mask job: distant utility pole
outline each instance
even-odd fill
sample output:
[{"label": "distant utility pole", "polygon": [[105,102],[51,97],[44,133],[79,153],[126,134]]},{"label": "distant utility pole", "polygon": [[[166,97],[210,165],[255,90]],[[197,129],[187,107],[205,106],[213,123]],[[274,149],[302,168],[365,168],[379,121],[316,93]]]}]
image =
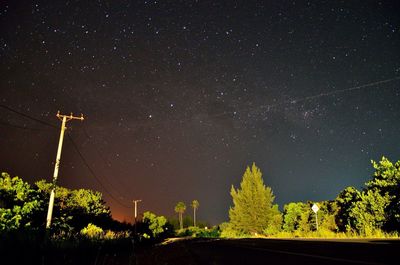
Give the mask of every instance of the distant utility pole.
[{"label": "distant utility pole", "polygon": [[57,153],[53,177],[52,189],[51,191],[49,203],[47,216],[46,223],[46,229],[50,228],[52,217],[53,208],[55,195],[56,181],[57,181],[60,162],[61,153],[64,135],[64,133],[66,129],[66,122],[74,119],[83,121],[84,119],[83,115],[82,113],[80,117],[74,117],[72,113],[69,115],[61,115],[59,111],[58,112],[56,116],[62,121],[60,136]]},{"label": "distant utility pole", "polygon": [[134,219],[135,231],[135,236],[136,234],[136,230],[137,232],[136,226],[137,228],[137,206],[138,202],[140,202],[143,200],[133,200],[134,206]]}]

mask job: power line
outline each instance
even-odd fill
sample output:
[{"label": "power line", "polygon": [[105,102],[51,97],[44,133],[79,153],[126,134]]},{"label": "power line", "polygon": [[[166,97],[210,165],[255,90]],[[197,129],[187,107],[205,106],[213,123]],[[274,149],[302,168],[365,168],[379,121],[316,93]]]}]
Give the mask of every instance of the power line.
[{"label": "power line", "polygon": [[[111,162],[106,158],[102,155],[97,146],[94,139],[94,145],[92,145],[97,154],[102,160],[105,163],[103,164],[110,165],[111,167]],[[94,138],[93,137],[89,135],[85,127],[87,126],[82,126],[83,131],[88,140],[90,141]],[[118,182],[119,186],[123,188],[124,190],[129,192],[126,188],[124,184],[117,178],[115,180]],[[110,186],[118,193],[124,197],[124,195],[118,191],[118,189],[114,187],[114,185],[110,182],[109,181]],[[106,178],[105,179],[106,181]]]},{"label": "power line", "polygon": [[126,208],[130,208],[132,207],[128,206],[121,202],[115,197],[112,194],[105,186],[100,180],[97,175],[91,167],[83,155],[80,151],[77,145],[70,134],[68,132],[67,135],[70,140],[75,150],[76,151],[91,174],[96,180],[108,195],[116,202],[122,206]]},{"label": "power line", "polygon": [[36,118],[26,114],[18,111],[7,106],[2,104],[0,104],[0,107],[24,117],[32,120],[42,124],[53,128],[58,129],[58,127],[52,124],[42,120]]},{"label": "power line", "polygon": [[25,126],[25,125],[23,126],[15,124],[9,122],[1,121],[0,119],[0,125],[3,126],[11,127],[13,128],[25,130],[38,131],[49,131],[48,129],[32,128],[34,127]]},{"label": "power line", "polygon": [[[103,184],[97,176],[93,169],[91,168],[86,160],[82,154],[79,150],[76,144],[68,132],[67,135],[69,139],[70,139],[74,148],[82,160],[85,165],[88,169],[92,175],[110,197],[112,199],[116,202],[122,206],[128,208],[132,208],[122,203],[115,197],[112,194]],[[16,114],[39,123],[43,125],[48,126],[54,129],[58,129],[55,125],[31,116],[21,112],[2,104],[0,104],[0,107],[5,109]],[[3,125],[11,126],[13,127],[17,127],[10,124],[6,124],[8,123],[2,122],[4,123]],[[22,126],[16,126],[19,128]],[[26,129],[23,126],[22,128]]]}]

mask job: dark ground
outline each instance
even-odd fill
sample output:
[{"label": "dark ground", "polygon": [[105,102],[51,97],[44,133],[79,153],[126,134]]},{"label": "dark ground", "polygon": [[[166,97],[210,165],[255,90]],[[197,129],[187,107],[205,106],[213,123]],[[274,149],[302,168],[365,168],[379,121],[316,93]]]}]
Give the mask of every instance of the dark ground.
[{"label": "dark ground", "polygon": [[216,240],[216,239],[194,239],[190,240],[184,240],[164,245],[160,245],[150,249],[141,249],[137,255],[136,260],[136,264],[140,265],[155,264],[167,264],[176,265],[183,264],[187,265],[196,264],[211,264],[215,265],[220,264],[399,264],[400,244],[400,240],[305,240],[259,239]]},{"label": "dark ground", "polygon": [[17,244],[4,241],[0,245],[0,265],[12,264],[19,265],[26,264],[33,265],[38,264],[42,265],[53,264],[65,265],[69,264],[96,265],[189,265],[255,264],[319,264],[399,264],[400,240],[347,240],[297,239],[180,239],[170,243],[153,246],[140,244],[140,246],[135,246],[135,255],[133,255],[133,248],[132,241],[128,240],[98,244],[83,241],[78,244],[53,244],[46,247],[30,241],[24,241]]}]

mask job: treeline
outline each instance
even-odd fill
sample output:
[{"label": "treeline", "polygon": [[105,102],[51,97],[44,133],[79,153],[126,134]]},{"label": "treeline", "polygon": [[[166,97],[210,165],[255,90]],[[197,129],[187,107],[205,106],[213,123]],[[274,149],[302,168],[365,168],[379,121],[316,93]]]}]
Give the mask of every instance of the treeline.
[{"label": "treeline", "polygon": [[[323,201],[293,202],[286,204],[283,208],[283,212],[279,212],[278,205],[273,203],[275,198],[271,188],[264,185],[260,169],[254,164],[246,169],[240,187],[236,190],[232,185],[231,193],[233,200],[233,205],[229,211],[230,221],[221,225],[222,235],[226,237],[255,236],[278,236],[288,237],[299,236],[303,237],[312,236],[333,237],[362,236],[366,237],[397,236],[400,231],[400,161],[393,163],[384,157],[379,162],[371,161],[375,171],[371,179],[365,183],[365,187],[361,191],[353,187],[348,187],[341,191],[334,200]],[[316,214],[311,208],[315,204],[320,208]]]},{"label": "treeline", "polygon": [[[85,238],[93,240],[104,240],[126,238],[135,238],[144,244],[157,242],[167,237],[174,236],[179,227],[191,227],[195,222],[191,216],[183,216],[186,207],[182,202],[178,203],[183,209],[178,207],[180,215],[179,221],[176,217],[169,218],[162,216],[158,216],[150,212],[144,212],[142,218],[138,219],[136,226],[128,223],[122,223],[116,220],[112,219],[110,209],[105,203],[100,192],[87,189],[80,189],[74,190],[59,186],[56,187],[52,222],[49,231],[45,231],[45,226],[49,200],[52,184],[43,180],[38,181],[31,185],[17,176],[13,177],[3,172],[0,177],[0,237],[15,236],[16,233],[39,237],[38,240],[45,240],[39,236],[44,233],[52,239],[78,241]],[[177,233],[181,235],[193,234],[193,228]],[[194,200],[191,205],[196,210],[199,206],[198,200]],[[200,220],[196,226],[203,228],[208,224]]]},{"label": "treeline", "polygon": [[[2,173],[0,179],[0,232],[4,232],[16,230],[42,230],[45,226],[49,196],[53,183],[49,183],[44,180],[38,181],[33,186],[18,177],[12,177],[7,173]],[[112,219],[110,210],[105,203],[100,192],[87,189],[81,189],[73,190],[62,187],[56,187],[55,194],[55,199],[51,229],[51,233],[64,233],[79,232],[90,224],[94,224],[105,229],[116,231],[120,231],[129,229],[129,224],[124,224]]]},{"label": "treeline", "polygon": [[[200,204],[196,199],[190,205],[193,210],[193,219],[189,216],[183,216],[187,206],[180,201],[175,208],[178,218],[168,218],[148,212],[144,213],[135,230],[138,238],[154,242],[170,236],[231,237],[265,236],[274,237],[339,237],[358,236],[371,237],[392,235],[397,236],[400,231],[400,161],[393,163],[384,157],[379,162],[371,161],[375,171],[371,179],[365,183],[365,187],[361,191],[353,187],[348,187],[341,191],[335,199],[323,201],[292,202],[284,205],[282,213],[274,202],[275,198],[272,189],[264,184],[261,170],[254,164],[246,169],[239,188],[231,187],[231,194],[233,203],[229,211],[229,221],[218,226],[211,227],[206,222],[196,221],[196,213]],[[103,201],[101,192],[84,189],[73,190],[57,186],[51,231],[51,235],[79,235],[91,238],[108,238],[112,239],[120,237],[129,238],[133,236],[134,227],[130,224],[122,223],[112,219],[110,210]],[[44,231],[49,195],[52,184],[42,180],[30,185],[18,177],[13,177],[3,172],[0,178],[0,235],[12,231]],[[316,214],[311,208],[315,203],[320,209]]]},{"label": "treeline", "polygon": [[87,189],[80,189],[74,190],[61,187],[56,187],[53,217],[50,229],[45,229],[48,205],[52,184],[42,180],[31,185],[18,177],[12,177],[6,173],[2,173],[0,177],[0,254],[3,264],[108,264],[109,257],[113,257],[117,264],[133,264],[135,258],[132,251],[132,225],[125,223],[121,223],[112,219],[110,211],[103,200],[101,193]]}]

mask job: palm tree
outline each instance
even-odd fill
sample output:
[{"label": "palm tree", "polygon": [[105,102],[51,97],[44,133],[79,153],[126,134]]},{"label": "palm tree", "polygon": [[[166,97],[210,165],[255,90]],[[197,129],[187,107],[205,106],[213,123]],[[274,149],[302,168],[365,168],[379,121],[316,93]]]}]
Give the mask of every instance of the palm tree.
[{"label": "palm tree", "polygon": [[199,204],[198,200],[193,200],[191,206],[193,209],[193,213],[194,219],[193,217],[194,226],[196,226],[196,212],[199,207],[200,204]]},{"label": "palm tree", "polygon": [[186,206],[184,202],[178,202],[176,206],[175,207],[175,212],[179,214],[179,217],[180,229],[183,229],[183,220],[182,216],[186,209]]}]

